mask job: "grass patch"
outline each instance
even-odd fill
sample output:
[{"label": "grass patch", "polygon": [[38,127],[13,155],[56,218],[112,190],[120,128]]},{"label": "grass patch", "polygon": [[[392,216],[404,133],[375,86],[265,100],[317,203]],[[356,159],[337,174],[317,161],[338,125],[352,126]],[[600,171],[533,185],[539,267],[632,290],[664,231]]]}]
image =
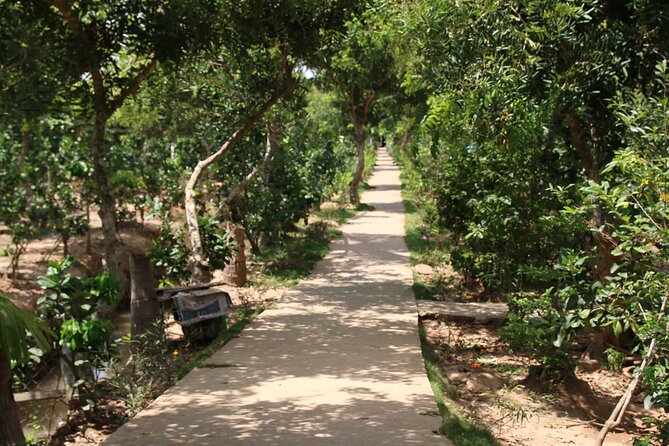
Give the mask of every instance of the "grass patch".
[{"label": "grass patch", "polygon": [[442,420],[440,433],[448,437],[455,446],[499,446],[499,444],[488,430],[480,427],[468,420],[457,408],[457,404],[452,399],[455,391],[444,376],[437,357],[427,344],[424,328],[421,324],[419,329],[423,356],[427,374],[431,384]]},{"label": "grass patch", "polygon": [[[407,178],[403,172],[401,175],[401,194],[405,209],[405,241],[410,252],[411,263],[414,265],[421,263],[422,259],[421,253],[430,250],[432,247],[431,243],[423,235],[421,229],[423,225],[421,216],[416,202],[416,198],[414,193],[406,187]],[[424,282],[417,274],[413,273],[413,283],[412,287],[416,300],[435,300],[435,295],[434,288],[429,284]]]},{"label": "grass patch", "polygon": [[431,248],[431,243],[422,235],[422,219],[416,203],[415,194],[406,187],[406,177],[402,174],[402,184],[401,193],[405,209],[405,241],[411,253],[411,260],[413,265],[419,263],[419,254]]},{"label": "grass patch", "polygon": [[330,207],[322,208],[314,212],[314,215],[320,219],[326,221],[330,221],[334,222],[339,225],[343,224],[349,219],[355,215],[356,211],[353,209],[346,207],[338,207]]},{"label": "grass patch", "polygon": [[249,281],[254,286],[264,286],[293,287],[308,275],[316,263],[328,253],[329,237],[313,238],[304,232],[285,239],[282,244],[265,247],[261,253],[252,258],[260,267],[254,273]]},{"label": "grass patch", "polygon": [[254,265],[249,282],[252,286],[270,286],[291,288],[295,286],[303,279],[307,277],[317,262],[326,256],[329,251],[329,242],[343,233],[333,225],[341,225],[355,215],[359,209],[339,207],[322,209],[314,214],[323,220],[305,226],[300,226],[297,231],[284,238],[280,244],[265,247],[260,254],[253,256]]},{"label": "grass patch", "polygon": [[361,203],[356,206],[356,211],[371,211],[375,210],[375,207],[371,205],[363,203]]}]

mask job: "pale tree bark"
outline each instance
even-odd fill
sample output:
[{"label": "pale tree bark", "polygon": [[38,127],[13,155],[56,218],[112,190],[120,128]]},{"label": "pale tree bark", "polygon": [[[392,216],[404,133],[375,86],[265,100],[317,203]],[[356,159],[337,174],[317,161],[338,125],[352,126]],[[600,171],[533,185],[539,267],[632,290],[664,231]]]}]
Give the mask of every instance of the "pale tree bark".
[{"label": "pale tree bark", "polygon": [[279,135],[279,127],[274,123],[270,122],[267,126],[267,135],[264,155],[262,161],[248,174],[243,178],[241,182],[231,189],[226,197],[222,202],[218,210],[218,215],[224,216],[228,219],[230,219],[230,205],[235,198],[245,192],[246,188],[260,173],[265,171],[269,165],[273,155],[273,150],[277,143]]},{"label": "pale tree bark", "polygon": [[185,187],[185,208],[187,232],[191,250],[189,264],[192,275],[192,282],[197,283],[205,283],[210,281],[212,276],[199,231],[198,217],[195,197],[197,184],[201,176],[213,164],[222,158],[236,143],[240,141],[267,112],[278,101],[292,92],[295,86],[291,74],[292,67],[288,63],[287,56],[284,52],[281,71],[277,83],[277,87],[271,97],[261,106],[259,110],[244,121],[240,128],[231,135],[221,146],[218,150],[207,158],[199,161],[193,170]]},{"label": "pale tree bark", "polygon": [[9,358],[1,348],[0,351],[0,445],[4,446],[17,445],[24,445],[26,442],[20,422],[18,404],[15,402],[11,386],[11,370]]}]

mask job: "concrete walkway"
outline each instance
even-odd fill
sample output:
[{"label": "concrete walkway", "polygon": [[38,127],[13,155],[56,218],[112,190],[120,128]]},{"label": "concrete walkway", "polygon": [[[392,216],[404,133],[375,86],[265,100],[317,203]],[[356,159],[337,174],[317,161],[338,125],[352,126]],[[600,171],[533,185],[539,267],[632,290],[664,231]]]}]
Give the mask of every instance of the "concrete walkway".
[{"label": "concrete walkway", "polygon": [[234,340],[207,360],[207,368],[196,369],[108,439],[105,445],[162,445],[190,443],[194,445],[427,445],[451,444],[443,437],[435,434],[440,422],[434,397],[425,373],[417,330],[416,306],[410,287],[412,280],[408,251],[403,240],[404,211],[400,196],[399,170],[384,151],[379,157],[375,174],[369,183],[375,187],[363,194],[363,202],[374,206],[376,210],[361,213],[343,227],[343,237],[332,243],[330,254],[318,264],[310,277],[284,296],[275,309],[269,310]]}]

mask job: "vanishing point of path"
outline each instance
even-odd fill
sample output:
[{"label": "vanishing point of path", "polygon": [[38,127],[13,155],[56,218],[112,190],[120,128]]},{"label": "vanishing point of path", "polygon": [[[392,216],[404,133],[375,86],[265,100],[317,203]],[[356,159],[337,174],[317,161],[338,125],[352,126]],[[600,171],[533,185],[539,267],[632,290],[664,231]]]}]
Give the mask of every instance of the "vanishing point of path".
[{"label": "vanishing point of path", "polygon": [[445,438],[434,433],[440,425],[436,404],[424,368],[417,329],[416,305],[411,290],[412,276],[408,251],[403,240],[404,210],[400,195],[399,170],[385,152],[380,152],[375,173],[370,182],[373,188],[364,193],[362,201],[375,207],[374,211],[361,212],[342,228],[344,236],[332,243],[329,255],[318,264],[310,276],[282,298],[273,309],[266,311],[237,338],[212,356],[206,363],[207,367],[194,370],[147,408],[109,437],[105,445],[161,445],[178,444],[209,445],[429,445],[450,444]]}]

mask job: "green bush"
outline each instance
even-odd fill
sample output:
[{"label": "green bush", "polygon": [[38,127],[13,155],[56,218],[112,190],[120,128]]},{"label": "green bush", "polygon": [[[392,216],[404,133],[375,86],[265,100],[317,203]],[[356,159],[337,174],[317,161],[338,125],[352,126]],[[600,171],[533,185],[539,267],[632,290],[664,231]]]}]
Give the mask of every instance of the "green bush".
[{"label": "green bush", "polygon": [[562,316],[553,306],[550,291],[539,296],[520,293],[510,296],[509,303],[509,315],[507,324],[503,327],[500,333],[513,350],[525,352],[532,359],[538,361],[540,365],[537,371],[541,380],[547,383],[554,380],[558,380],[573,373],[575,362],[571,359],[564,342],[557,347],[555,343]]},{"label": "green bush", "polygon": [[152,247],[148,250],[147,254],[156,268],[159,278],[159,284],[163,287],[183,283],[187,280],[190,274],[188,267],[188,260],[189,256],[186,248],[184,236],[182,230],[174,231],[171,227],[169,221],[168,216],[164,215],[158,237],[153,240]]}]

